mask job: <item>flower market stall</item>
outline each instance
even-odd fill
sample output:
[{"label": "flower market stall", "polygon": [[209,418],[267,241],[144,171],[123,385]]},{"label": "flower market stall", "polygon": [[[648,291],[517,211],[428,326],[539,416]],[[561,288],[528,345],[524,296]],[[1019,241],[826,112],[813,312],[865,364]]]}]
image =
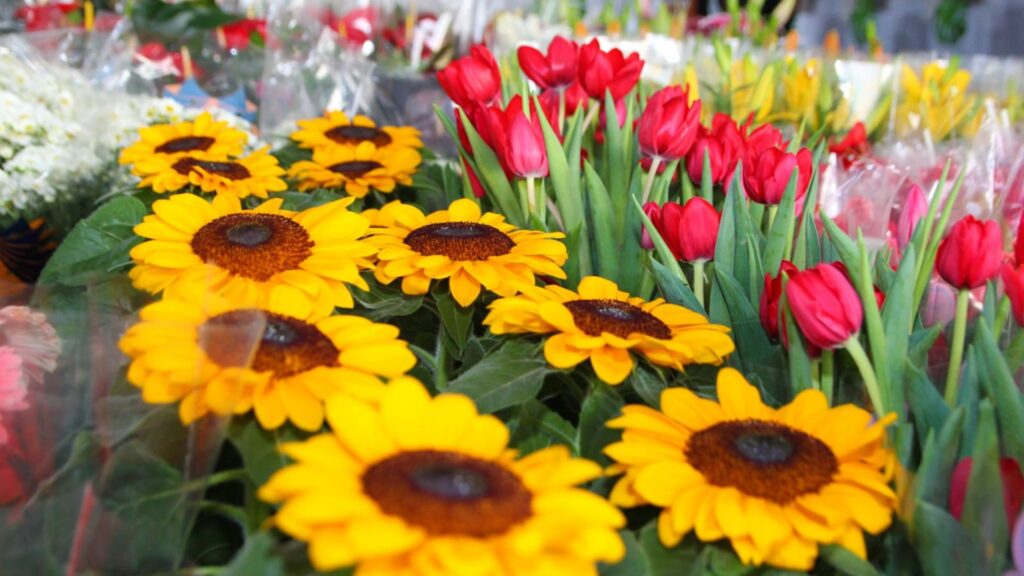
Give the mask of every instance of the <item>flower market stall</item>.
[{"label": "flower market stall", "polygon": [[133,2],[27,2],[9,15],[0,39],[0,575],[38,575],[697,575],[1024,574],[1024,145],[1017,59],[887,53],[868,24],[863,47],[805,46],[787,27],[797,3],[728,2],[726,13],[702,18],[670,3],[531,3]]}]

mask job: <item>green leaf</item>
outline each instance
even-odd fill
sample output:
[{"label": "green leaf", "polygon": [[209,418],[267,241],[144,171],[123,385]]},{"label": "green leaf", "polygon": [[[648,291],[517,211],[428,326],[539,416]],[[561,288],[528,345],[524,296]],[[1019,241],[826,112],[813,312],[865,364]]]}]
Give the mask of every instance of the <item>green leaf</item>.
[{"label": "green leaf", "polygon": [[637,363],[629,378],[629,381],[634,390],[641,398],[646,403],[656,409],[660,407],[660,399],[662,391],[668,387],[667,383],[663,379],[656,370]]},{"label": "green leaf", "polygon": [[609,458],[603,454],[603,448],[619,438],[620,432],[607,427],[607,422],[620,414],[623,402],[618,393],[607,385],[595,379],[589,393],[584,400],[580,413],[580,421],[577,433],[577,442],[582,457],[597,461],[603,465],[610,463]]},{"label": "green leaf", "polygon": [[253,485],[258,486],[265,484],[273,474],[288,464],[290,460],[279,451],[282,444],[302,440],[307,436],[291,426],[286,426],[270,431],[263,429],[255,417],[242,417],[233,419],[228,429],[228,438],[241,456],[244,468]]},{"label": "green leaf", "polygon": [[977,322],[973,347],[977,352],[979,377],[986,394],[994,405],[998,419],[1000,435],[1006,454],[1024,455],[1024,402],[997,344],[987,321],[982,318]]},{"label": "green leaf", "polygon": [[360,306],[353,310],[354,314],[361,315],[375,321],[383,321],[393,318],[411,315],[422,307],[423,296],[412,296],[406,295],[396,288],[385,286],[381,286],[371,282],[369,292],[352,287],[353,296]]},{"label": "green leaf", "polygon": [[937,435],[933,433],[929,435],[923,451],[921,464],[918,469],[917,482],[917,498],[922,501],[944,507],[949,503],[949,484],[952,472],[956,464],[959,451],[959,442],[965,419],[965,409],[961,407],[954,410]]},{"label": "green leaf", "polygon": [[634,196],[632,199],[637,214],[646,228],[655,246],[656,251],[664,266],[681,282],[686,282],[682,269],[664,240],[650,219],[644,212],[639,200]]},{"label": "green leaf", "polygon": [[781,202],[776,211],[776,217],[768,234],[765,253],[764,266],[769,270],[778,270],[785,254],[791,247],[795,222],[795,200],[799,170],[794,167]]},{"label": "green leaf", "polygon": [[877,576],[880,574],[875,567],[867,561],[863,560],[850,551],[843,547],[835,544],[821,546],[820,553],[822,559],[845,575],[852,576]]},{"label": "green leaf", "polygon": [[640,530],[639,543],[644,552],[648,562],[650,576],[680,576],[684,574],[698,576],[707,574],[708,555],[701,552],[701,547],[695,544],[695,539],[688,538],[672,549],[665,548],[659,539],[656,520],[649,523]]},{"label": "green leaf", "polygon": [[552,445],[563,445],[569,447],[572,452],[577,452],[575,437],[575,430],[570,423],[536,399],[530,399],[518,406],[512,409],[514,415],[509,422],[509,427],[511,432],[510,445],[515,447],[524,455]]},{"label": "green leaf", "polygon": [[473,400],[481,413],[490,413],[519,404],[536,397],[542,387],[545,376],[551,371],[539,348],[539,344],[523,339],[510,340],[495,352],[467,370],[458,377],[450,382],[446,392],[465,394]]},{"label": "green leaf", "polygon": [[918,437],[923,444],[933,429],[937,432],[942,429],[950,414],[950,409],[939,392],[923,371],[908,361],[904,359],[906,374],[905,378],[908,385],[908,397],[913,399],[910,406]]},{"label": "green leaf", "polygon": [[1006,516],[1003,487],[1000,469],[1000,450],[994,410],[989,400],[983,400],[979,408],[979,421],[973,449],[973,463],[969,477],[961,522],[965,530],[983,542],[984,563],[974,569],[983,574],[1000,574],[1004,568],[1009,529]]},{"label": "green leaf", "polygon": [[881,318],[884,326],[885,342],[888,347],[888,372],[892,388],[892,394],[890,408],[896,411],[902,417],[905,411],[904,369],[907,364],[906,360],[910,332],[915,314],[913,306],[913,292],[916,279],[916,254],[912,245],[907,247],[894,281],[887,291]]},{"label": "green leaf", "polygon": [[436,287],[432,292],[444,330],[445,342],[453,356],[460,357],[473,328],[473,306],[465,307],[460,306],[454,299],[449,290]]},{"label": "green leaf", "polygon": [[91,215],[77,224],[56,250],[41,274],[39,283],[57,283],[69,286],[81,286],[94,282],[98,278],[129,267],[131,263],[129,251],[143,240],[134,234],[133,228],[141,222],[147,211],[143,203],[132,197],[122,197],[114,199],[100,207]]},{"label": "green leaf", "polygon": [[666,267],[652,258],[648,260],[657,284],[663,296],[668,302],[679,305],[706,316],[704,311],[690,287],[682,280],[676,276]]},{"label": "green leaf", "polygon": [[231,563],[225,567],[219,576],[285,576],[283,559],[275,551],[274,537],[269,532],[260,532],[249,537],[244,546]]},{"label": "green leaf", "polygon": [[318,189],[312,192],[302,192],[290,191],[282,193],[276,196],[284,200],[282,208],[288,210],[301,211],[320,206],[346,197],[330,189]]},{"label": "green leaf", "polygon": [[632,532],[625,530],[618,532],[626,548],[626,556],[616,564],[599,564],[599,575],[604,576],[645,576],[650,574],[650,566],[644,549],[639,543]]},{"label": "green leaf", "polygon": [[921,562],[924,574],[931,576],[961,576],[971,574],[985,574],[978,569],[982,566],[981,546],[976,536],[965,529],[949,514],[938,506],[919,500],[916,504],[913,520],[913,528],[915,548]]},{"label": "green leaf", "polygon": [[[585,161],[584,168],[586,180],[586,189],[591,218],[590,223],[590,229],[604,231],[612,230],[615,225],[615,221],[608,192],[600,178],[589,161]],[[618,282],[619,262],[621,254],[614,234],[602,232],[594,235],[596,254],[595,271],[603,277]]]}]

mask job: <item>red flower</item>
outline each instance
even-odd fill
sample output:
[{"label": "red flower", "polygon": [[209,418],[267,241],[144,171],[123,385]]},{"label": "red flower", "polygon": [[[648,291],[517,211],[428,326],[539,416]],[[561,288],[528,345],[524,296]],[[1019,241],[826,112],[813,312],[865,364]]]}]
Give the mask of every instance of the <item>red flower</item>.
[{"label": "red flower", "polygon": [[743,137],[744,151],[755,156],[773,148],[782,148],[783,142],[783,136],[780,130],[769,124],[762,125],[748,135],[749,123],[744,125],[740,131]]},{"label": "red flower", "polygon": [[533,177],[547,177],[549,169],[546,148],[538,112],[535,108],[528,119],[523,111],[522,100],[517,95],[510,103],[505,113],[505,128],[507,137],[506,158],[509,168],[515,175],[526,178]]},{"label": "red flower", "polygon": [[[885,293],[877,286],[873,286],[873,288],[876,304],[880,311],[884,305],[886,297]],[[846,266],[842,262],[837,261],[829,264],[842,272],[845,277],[850,281],[851,285],[853,284],[853,280]]]},{"label": "red flower", "polygon": [[441,86],[455,104],[465,108],[473,104],[489,105],[495,102],[501,96],[501,80],[499,68],[492,54],[485,46],[477,45],[472,48],[470,55],[455,60],[445,68],[438,72],[438,79]]},{"label": "red flower", "polygon": [[58,28],[62,26],[65,11],[61,8],[65,4],[43,4],[36,6],[23,6],[18,9],[15,14],[15,18],[24,22],[25,30],[29,32],[46,30]]},{"label": "red flower", "polygon": [[[578,82],[575,82],[568,87],[564,89],[565,101],[565,113],[567,118],[571,117],[580,107],[585,108],[589,102],[589,98]],[[553,111],[553,115],[548,116],[557,120],[558,114],[558,109],[560,105],[561,92],[557,89],[547,89],[538,98],[545,111]],[[559,131],[558,122],[552,122],[552,127]]]},{"label": "red flower", "polygon": [[869,153],[870,149],[870,143],[867,138],[866,130],[861,122],[857,122],[850,130],[842,141],[829,143],[829,151],[836,154],[845,168],[849,169],[852,164]]},{"label": "red flower", "polygon": [[793,170],[798,170],[796,195],[797,199],[802,198],[805,194],[810,181],[812,170],[812,155],[805,147],[795,154],[788,153],[779,148],[771,148],[761,153],[748,151],[744,163],[743,184],[749,198],[755,202],[770,205],[777,205],[781,202]]},{"label": "red flower", "polygon": [[[1017,461],[1011,458],[1000,458],[1000,474],[1002,482],[1005,511],[1007,518],[1008,526],[1012,527],[1024,501],[1024,476]],[[951,480],[949,502],[950,513],[959,521],[962,517],[973,461],[972,457],[966,457],[958,463],[953,472]]]},{"label": "red flower", "polygon": [[[643,204],[643,211],[651,221],[657,231],[661,236],[661,207],[655,202],[651,201]],[[644,224],[641,234],[641,245],[644,249],[651,250],[655,248],[647,226]]]},{"label": "red flower", "polygon": [[898,217],[896,233],[897,245],[902,249],[908,245],[912,237],[917,224],[927,213],[929,208],[928,203],[920,187],[915,184],[912,184],[905,203]]},{"label": "red flower", "polygon": [[[676,259],[688,262],[705,262],[713,259],[720,221],[720,216],[711,204],[701,197],[689,199],[684,206],[674,202],[667,202],[659,209],[654,202],[645,203],[644,210]],[[646,241],[650,243],[649,234]],[[640,242],[644,243],[643,235]]]},{"label": "red flower", "polygon": [[1019,222],[1016,236],[1013,247],[1015,262],[1019,264],[1024,264],[1024,216],[1022,216]]},{"label": "red flower", "polygon": [[759,314],[761,325],[770,338],[777,341],[780,337],[779,322],[779,302],[782,296],[783,284],[783,275],[788,276],[798,271],[797,267],[788,261],[783,260],[778,274],[774,277],[766,273],[764,279],[764,287],[759,304]]},{"label": "red flower", "polygon": [[950,232],[939,245],[935,266],[940,277],[957,289],[976,289],[997,275],[1003,257],[1001,233],[998,225],[994,220],[980,221],[969,215],[954,224]]},{"label": "red flower", "polygon": [[538,85],[542,90],[553,89],[564,89],[576,81],[578,56],[579,48],[577,44],[560,36],[556,36],[549,45],[547,56],[531,46],[519,46],[517,53],[520,66],[525,75]]},{"label": "red flower", "polygon": [[246,49],[249,45],[253,33],[255,33],[261,38],[266,39],[266,21],[262,19],[243,19],[222,27],[225,41],[225,47],[230,50],[234,50],[238,51]]},{"label": "red flower", "polygon": [[580,48],[578,67],[578,78],[581,85],[591,98],[603,101],[606,92],[610,92],[614,101],[620,100],[632,90],[639,80],[644,63],[636,52],[627,57],[617,48],[607,52],[601,50],[597,38]]},{"label": "red flower", "polygon": [[332,12],[329,17],[331,27],[339,32],[350,45],[359,46],[372,39],[377,26],[378,16],[377,11],[371,7],[352,9],[339,19],[334,19]]},{"label": "red flower", "polygon": [[1002,277],[1005,294],[1010,299],[1014,319],[1019,326],[1024,326],[1024,264],[1015,267],[1008,263],[1002,264]]},{"label": "red flower", "polygon": [[637,125],[638,141],[641,152],[646,156],[659,158],[663,160],[672,161],[683,157],[692,146],[700,124],[701,103],[698,99],[692,106],[688,104],[688,93],[677,86],[671,86],[658,91],[649,99]]},{"label": "red flower", "polygon": [[692,182],[699,185],[702,181],[704,156],[706,151],[710,161],[711,177],[713,184],[724,185],[732,176],[744,144],[743,136],[734,121],[726,115],[719,113],[714,116],[711,130],[699,128],[697,137],[686,157],[686,171]]},{"label": "red flower", "polygon": [[836,349],[859,332],[863,321],[863,310],[856,292],[847,277],[832,264],[819,264],[813,268],[791,274],[785,288],[788,304],[798,327],[808,342],[823,349]]}]

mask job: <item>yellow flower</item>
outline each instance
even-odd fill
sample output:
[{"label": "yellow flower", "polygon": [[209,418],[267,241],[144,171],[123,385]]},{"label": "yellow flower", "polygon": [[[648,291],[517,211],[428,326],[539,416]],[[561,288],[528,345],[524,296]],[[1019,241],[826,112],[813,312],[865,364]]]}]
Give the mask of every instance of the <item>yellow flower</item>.
[{"label": "yellow flower", "polygon": [[490,305],[490,313],[484,321],[495,334],[554,333],[545,343],[545,357],[550,364],[561,369],[572,368],[589,359],[598,379],[616,386],[628,377],[635,365],[630,350],[645,357],[652,363],[680,370],[690,363],[720,364],[723,357],[735,349],[726,327],[709,323],[702,315],[659,299],[647,302],[619,290],[614,282],[595,276],[588,276],[581,281],[577,293],[555,285],[525,288],[520,296],[498,299]]},{"label": "yellow flower", "polygon": [[434,398],[413,378],[403,377],[389,385],[377,405],[340,397],[327,401],[327,419],[334,432],[284,446],[284,452],[298,462],[276,473],[258,493],[263,500],[282,504],[273,524],[292,537],[309,543],[309,555],[315,569],[325,571],[356,565],[356,576],[417,575],[476,576],[534,576],[597,575],[596,562],[618,562],[625,550],[616,529],[625,524],[622,514],[604,499],[575,485],[601,476],[600,467],[591,461],[572,458],[564,445],[546,448],[520,459],[507,446],[510,432],[495,416],[479,415],[470,398],[450,393]]},{"label": "yellow flower", "polygon": [[959,130],[966,135],[973,134],[982,117],[978,112],[978,98],[966,94],[972,77],[968,71],[948,66],[938,62],[933,62],[923,66],[920,78],[910,66],[904,65],[901,78],[902,100],[896,111],[897,128],[900,134],[918,130],[928,130],[934,140],[942,140]]},{"label": "yellow flower", "polygon": [[221,160],[241,154],[248,137],[243,131],[231,128],[223,121],[214,121],[208,112],[204,112],[192,121],[146,127],[139,129],[140,140],[121,151],[119,159],[120,164],[134,164],[158,156],[166,156],[174,158],[187,154],[207,160]]},{"label": "yellow flower", "polygon": [[610,427],[623,429],[622,440],[605,448],[606,453],[618,462],[613,468],[626,474],[612,490],[611,501],[620,506],[651,504],[663,508],[657,525],[663,545],[673,547],[692,530],[702,542],[727,538],[744,564],[767,564],[800,572],[812,568],[820,544],[838,544],[865,559],[864,531],[878,535],[890,525],[896,499],[883,470],[892,456],[883,446],[886,426],[895,419],[895,414],[873,423],[869,413],[851,404],[831,409],[821,391],[802,391],[792,403],[777,410],[762,404],[758,391],[734,369],[720,370],[717,383],[718,403],[701,398],[685,388],[669,388],[661,394],[661,412],[642,405],[625,406],[622,416],[608,423]]},{"label": "yellow flower", "polygon": [[150,187],[156,193],[176,192],[190,185],[197,187],[204,192],[215,192],[219,194],[229,194],[242,198],[251,197],[268,198],[268,192],[279,192],[287,189],[286,183],[280,177],[286,173],[278,164],[278,160],[263,148],[245,157],[215,161],[191,155],[166,156],[158,155],[138,162],[134,167],[134,172],[144,178],[138,183],[139,188]]},{"label": "yellow flower", "polygon": [[743,59],[733,62],[730,72],[729,83],[729,92],[732,117],[739,122],[745,122],[753,114],[755,120],[762,123],[767,120],[773,107],[775,84],[775,74],[776,70],[774,65],[760,67],[747,55]]},{"label": "yellow flower", "polygon": [[136,264],[129,274],[136,288],[155,293],[183,286],[200,287],[238,301],[249,301],[252,294],[262,306],[276,299],[291,299],[322,315],[328,314],[336,307],[352,308],[353,300],[347,284],[369,289],[359,270],[371,268],[376,248],[360,239],[370,226],[366,219],[346,209],[353,199],[343,199],[297,213],[281,209],[282,199],[272,199],[251,210],[243,210],[237,196],[219,195],[209,202],[193,194],[179,194],[153,203],[153,213],[134,228],[136,234],[148,240],[132,249],[131,255]]},{"label": "yellow flower", "polygon": [[421,148],[423,145],[419,137],[420,133],[416,128],[409,126],[385,126],[377,127],[374,121],[366,116],[358,115],[350,119],[345,113],[338,111],[327,111],[323,117],[301,120],[297,123],[301,129],[291,134],[291,139],[297,142],[300,147],[314,149],[327,147],[348,146],[355,146],[363,142],[369,142],[380,148],[394,147]]},{"label": "yellow flower", "polygon": [[410,185],[421,159],[419,152],[411,148],[397,147],[378,148],[370,142],[363,142],[356,146],[341,146],[315,149],[312,161],[298,161],[289,170],[289,176],[299,181],[299,189],[304,191],[319,188],[344,188],[349,195],[360,198],[366,195],[372,189],[385,193],[392,192],[397,184]]},{"label": "yellow flower", "polygon": [[415,365],[415,358],[395,327],[354,316],[318,317],[300,302],[286,297],[273,299],[265,309],[255,306],[253,298],[248,301],[231,300],[194,286],[141,309],[139,322],[130,328],[120,341],[121,350],[132,359],[128,372],[129,382],[142,389],[144,401],[158,404],[178,402],[180,418],[186,425],[210,412],[221,415],[240,414],[252,411],[263,428],[274,429],[289,421],[302,430],[319,431],[324,421],[323,401],[337,394],[373,400],[385,389],[381,378],[397,378]]},{"label": "yellow flower", "polygon": [[376,223],[368,240],[380,249],[374,275],[385,285],[401,277],[403,293],[414,295],[426,294],[432,280],[448,279],[452,296],[461,306],[469,306],[478,298],[482,287],[501,296],[510,296],[516,293],[521,285],[535,285],[535,275],[545,275],[556,278],[567,277],[561,267],[567,259],[566,247],[556,239],[564,238],[563,234],[521,230],[505,222],[504,216],[493,213],[481,213],[479,206],[472,200],[462,198],[452,203],[449,208],[426,215],[411,205],[396,203],[386,204],[376,216]]}]

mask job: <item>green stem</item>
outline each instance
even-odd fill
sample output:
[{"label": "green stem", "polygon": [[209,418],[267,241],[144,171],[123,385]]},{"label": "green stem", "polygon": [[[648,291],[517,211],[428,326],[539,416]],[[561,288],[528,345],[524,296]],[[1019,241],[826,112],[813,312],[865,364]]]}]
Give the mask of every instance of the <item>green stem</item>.
[{"label": "green stem", "polygon": [[559,114],[558,119],[560,132],[564,137],[565,131],[566,103],[566,89],[564,88],[559,91]]},{"label": "green stem", "polygon": [[705,262],[702,260],[698,260],[693,263],[694,273],[694,293],[698,302],[703,309],[704,306],[704,270]]},{"label": "green stem", "polygon": [[947,375],[945,391],[945,400],[951,409],[955,409],[958,399],[958,394],[960,371],[964,350],[968,309],[970,293],[965,289],[961,289],[957,296],[956,311],[951,349],[950,360]]},{"label": "green stem", "polygon": [[600,110],[600,105],[594,102],[590,102],[590,108],[584,120],[582,128],[581,134],[585,134],[596,117]]},{"label": "green stem", "polygon": [[827,399],[828,405],[832,405],[834,393],[834,350],[823,350],[821,359],[822,363],[821,382],[821,388]]},{"label": "green stem", "polygon": [[539,199],[537,195],[535,179],[534,177],[527,177],[527,198],[529,206],[529,211],[531,215],[537,216],[540,221],[543,222],[543,217],[540,211],[543,206],[543,202],[538,202]]},{"label": "green stem", "polygon": [[689,178],[684,176],[682,179],[682,203],[684,204],[694,197],[695,193],[692,183],[690,183]]},{"label": "green stem", "polygon": [[657,156],[652,158],[651,166],[646,178],[642,196],[642,204],[644,204],[648,201],[652,187],[657,176],[657,172],[661,162],[661,158]]},{"label": "green stem", "polygon": [[766,235],[770,232],[773,226],[776,216],[778,209],[778,205],[769,205],[766,211],[767,223],[766,227],[764,231]]},{"label": "green stem", "polygon": [[820,359],[811,359],[810,363],[811,383],[811,388],[815,390],[821,390],[820,373],[820,367],[821,362]]},{"label": "green stem", "polygon": [[997,342],[1005,329],[1005,325],[1010,313],[1011,307],[1011,303],[1008,297],[1004,296],[999,304],[995,318],[993,328],[994,334],[997,340]]},{"label": "green stem", "polygon": [[1015,375],[1024,362],[1024,329],[1018,327],[1005,354],[1007,360],[1007,364],[1011,374]]},{"label": "green stem", "polygon": [[862,377],[870,400],[876,414],[880,419],[885,413],[885,408],[882,403],[879,385],[872,365],[864,349],[859,342],[858,337],[855,335],[848,340],[844,345],[845,348],[855,362]]},{"label": "green stem", "polygon": [[437,343],[435,350],[435,360],[434,383],[435,389],[440,392],[446,388],[448,383],[447,366],[447,350],[444,344],[444,340],[446,336],[443,321],[439,323]]}]

